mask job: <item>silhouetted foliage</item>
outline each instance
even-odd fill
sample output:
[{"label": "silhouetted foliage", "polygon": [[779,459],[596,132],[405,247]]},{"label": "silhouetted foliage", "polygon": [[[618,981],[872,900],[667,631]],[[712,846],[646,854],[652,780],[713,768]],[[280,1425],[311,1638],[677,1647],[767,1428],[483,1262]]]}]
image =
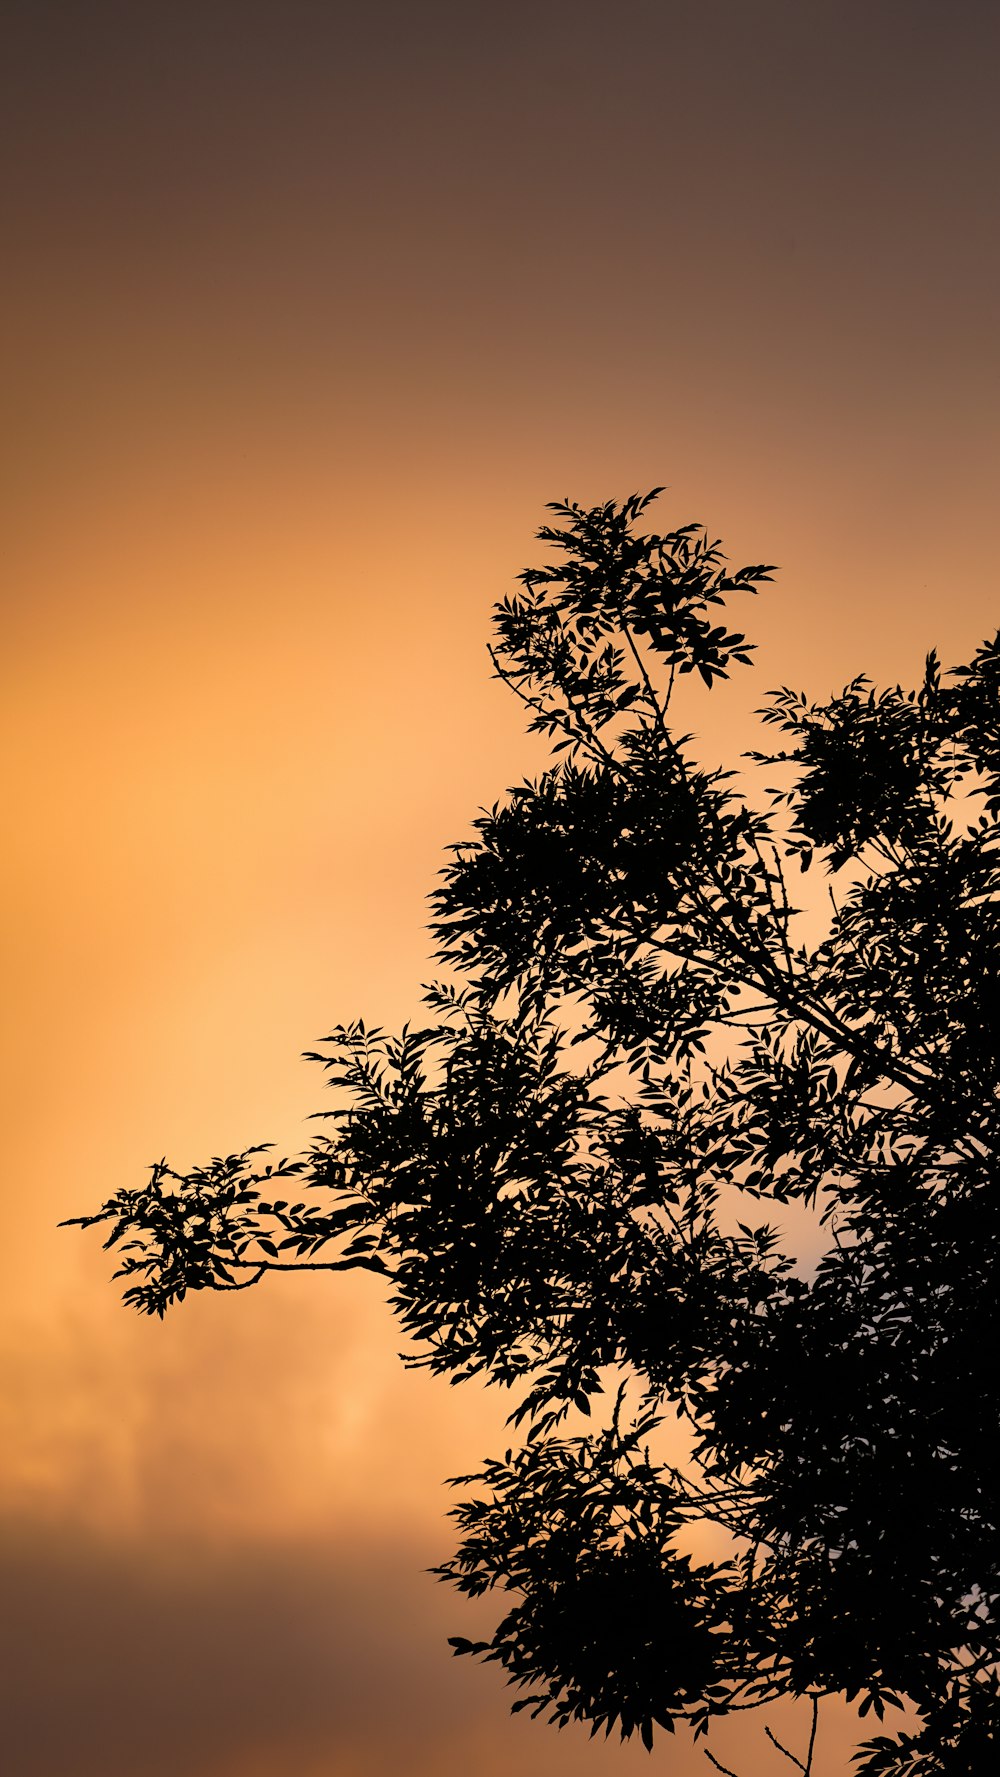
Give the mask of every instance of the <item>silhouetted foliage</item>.
[{"label": "silhouetted foliage", "polygon": [[[1000,1206],[995,1196],[1000,986],[1000,638],[945,676],[932,654],[920,689],[877,692],[862,678],[824,705],[781,689],[761,712],[776,734],[765,788],[751,801],[735,773],[702,769],[669,719],[676,678],[697,672],[709,688],[752,650],[722,619],[726,604],[770,578],[766,565],[732,571],[699,526],[646,536],[637,527],[652,494],[587,510],[565,503],[540,533],[556,563],[530,571],[495,611],[494,663],[556,755],[549,769],[482,815],[443,873],[432,930],[447,979],[426,989],[427,1022],[393,1037],[359,1022],[336,1028],[318,1054],[340,1101],[307,1155],[269,1165],[258,1147],[182,1175],[160,1162],[140,1189],[118,1191],[85,1225],[109,1221],[132,1305],[156,1315],[193,1288],[242,1289],[278,1269],[363,1267],[384,1273],[415,1364],[512,1387],[525,1442],[463,1482],[474,1490],[454,1512],[460,1547],[440,1571],[465,1593],[503,1592],[507,1610],[490,1641],[454,1645],[499,1664],[534,1712],[644,1738],[779,1698],[844,1694],[877,1717],[905,1697],[919,1716],[914,1731],[870,1739],[857,1756],[863,1777],[954,1777],[995,1768],[1000,1580],[996,1341]],[[804,942],[791,881],[831,902],[822,940]],[[812,1208],[813,1257],[782,1233],[783,1205]],[[610,1404],[600,1426],[579,1426],[601,1399]]]}]

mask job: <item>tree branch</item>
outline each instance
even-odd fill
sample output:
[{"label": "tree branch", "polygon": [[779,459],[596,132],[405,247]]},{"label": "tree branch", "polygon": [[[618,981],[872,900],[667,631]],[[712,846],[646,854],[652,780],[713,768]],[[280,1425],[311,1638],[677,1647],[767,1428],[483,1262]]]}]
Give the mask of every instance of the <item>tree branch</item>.
[{"label": "tree branch", "polygon": [[391,1268],[376,1253],[337,1260],[307,1260],[286,1262],[265,1260],[259,1261],[234,1261],[242,1266],[252,1265],[256,1275],[241,1282],[232,1284],[211,1282],[208,1287],[224,1291],[248,1288],[260,1281],[265,1272],[329,1271],[334,1272],[356,1269],[367,1270],[382,1276],[392,1276]]}]

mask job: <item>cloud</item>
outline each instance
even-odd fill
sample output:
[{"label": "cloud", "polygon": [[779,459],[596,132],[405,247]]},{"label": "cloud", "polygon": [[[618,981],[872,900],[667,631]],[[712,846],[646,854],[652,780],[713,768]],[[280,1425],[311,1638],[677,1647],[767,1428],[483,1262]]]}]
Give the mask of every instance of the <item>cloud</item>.
[{"label": "cloud", "polygon": [[[464,1683],[446,1654],[446,1619],[462,1606],[441,1596],[411,1548],[335,1550],[328,1546],[261,1544],[213,1550],[152,1543],[117,1545],[93,1536],[44,1534],[8,1522],[0,1540],[0,1586],[6,1603],[0,1635],[0,1677],[7,1765],[19,1777],[207,1777],[225,1773],[366,1770],[421,1769],[413,1749],[437,1747],[470,1725],[482,1704],[479,1685]],[[493,1695],[497,1716],[504,1713],[503,1699]]]}]

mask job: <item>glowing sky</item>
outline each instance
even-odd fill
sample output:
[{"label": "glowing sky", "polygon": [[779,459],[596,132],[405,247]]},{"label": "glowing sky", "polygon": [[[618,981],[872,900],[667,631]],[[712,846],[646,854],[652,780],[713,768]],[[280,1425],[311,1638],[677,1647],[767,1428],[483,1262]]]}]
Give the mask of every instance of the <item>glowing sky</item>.
[{"label": "glowing sky", "polygon": [[[999,620],[990,514],[997,466],[997,11],[989,0],[534,0],[534,4],[111,3],[7,0],[3,59],[4,367],[5,1203],[0,1334],[0,1682],[14,1777],[448,1777],[707,1770],[698,1754],[600,1745],[515,1718],[495,1674],[449,1661],[446,1634],[469,1632],[470,1611],[421,1572],[450,1549],[443,1479],[501,1445],[502,1405],[403,1374],[374,1279],[291,1281],[231,1303],[196,1300],[160,1327],[122,1312],[96,1243],[54,1231],[165,1152],[181,1163],[264,1139],[297,1148],[321,1082],[297,1056],[343,1016],[402,1021],[429,972],[424,903],[445,846],[535,758],[512,700],[488,679],[488,608],[528,562],[548,498],[604,499],[666,481],[657,523],[703,520],[739,560],[780,562],[781,577],[751,618],[761,666],[703,715],[713,745],[738,749],[759,691],[785,681],[825,694],[858,671],[910,680],[930,645],[960,661]],[[746,1727],[718,1743],[745,1777],[775,1768]],[[818,1777],[844,1769],[831,1727]]]}]

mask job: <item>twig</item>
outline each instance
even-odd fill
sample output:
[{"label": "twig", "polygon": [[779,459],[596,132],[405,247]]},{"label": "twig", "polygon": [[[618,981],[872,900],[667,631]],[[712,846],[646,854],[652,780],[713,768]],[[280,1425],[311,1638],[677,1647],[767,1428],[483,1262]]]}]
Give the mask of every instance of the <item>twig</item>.
[{"label": "twig", "polygon": [[807,1768],[800,1759],[790,1752],[777,1738],[769,1726],[765,1724],[764,1730],[767,1737],[775,1747],[780,1752],[801,1771],[805,1773]]},{"label": "twig", "polygon": [[723,1777],[737,1777],[736,1773],[732,1772],[730,1768],[723,1765],[707,1748],[703,1748],[704,1755],[715,1768],[719,1772],[723,1774]]}]

